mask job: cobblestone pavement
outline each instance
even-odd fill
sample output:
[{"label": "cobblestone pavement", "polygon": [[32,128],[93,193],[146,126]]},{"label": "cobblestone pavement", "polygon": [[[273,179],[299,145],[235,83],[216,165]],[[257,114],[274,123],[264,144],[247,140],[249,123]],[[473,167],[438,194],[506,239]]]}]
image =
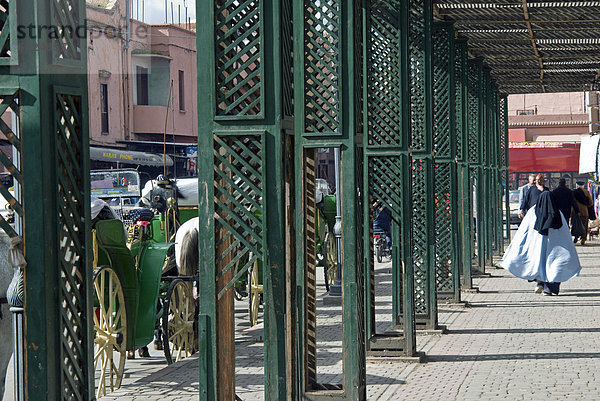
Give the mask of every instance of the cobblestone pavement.
[{"label": "cobblestone pavement", "polygon": [[[469,303],[467,307],[440,305],[439,321],[448,327],[448,334],[418,335],[418,349],[427,355],[425,364],[369,358],[367,364],[368,400],[563,400],[600,399],[600,290],[600,240],[595,240],[577,248],[583,266],[582,275],[563,284],[558,298],[535,294],[531,283],[511,276],[502,269],[487,269],[492,276],[473,279],[480,292],[463,292],[463,299]],[[101,400],[197,400],[198,384],[197,358],[190,358],[167,367],[161,355],[148,359],[139,359],[127,362],[125,379],[122,388]],[[263,399],[263,351],[261,328],[249,329],[244,302],[235,306],[238,334],[236,341],[237,362],[236,379],[238,396],[244,401]],[[318,373],[320,383],[336,383],[342,381],[340,307],[324,306],[321,301],[318,305]],[[379,330],[384,330],[391,322],[390,263],[377,265],[377,299]]]}]

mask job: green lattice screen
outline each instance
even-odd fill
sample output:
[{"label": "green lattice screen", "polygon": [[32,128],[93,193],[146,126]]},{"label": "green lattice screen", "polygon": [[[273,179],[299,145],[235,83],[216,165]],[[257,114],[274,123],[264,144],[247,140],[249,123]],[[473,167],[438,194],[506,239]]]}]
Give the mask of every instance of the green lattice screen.
[{"label": "green lattice screen", "polygon": [[451,81],[451,64],[453,61],[450,35],[453,34],[451,26],[440,26],[438,24],[432,33],[432,41],[434,45],[433,58],[433,101],[434,105],[433,114],[433,126],[434,140],[433,147],[436,160],[451,160],[454,156],[454,131],[452,126],[453,120],[451,113],[454,114],[453,105],[450,100],[454,86]]},{"label": "green lattice screen", "polygon": [[261,0],[214,0],[215,24],[215,79],[216,119],[222,119],[227,117],[236,119],[247,118],[259,118],[263,116],[264,112],[263,85],[262,78],[264,74],[262,61],[263,45],[263,23],[261,18],[263,5]]},{"label": "green lattice screen", "polygon": [[282,59],[281,63],[282,71],[282,96],[283,116],[294,116],[294,112],[293,71],[293,16],[292,1],[281,1],[282,13],[281,29],[282,31]]},{"label": "green lattice screen", "polygon": [[341,57],[341,0],[304,0],[304,97],[305,119],[305,134],[336,135],[341,134],[339,120],[341,95],[340,91]]},{"label": "green lattice screen", "polygon": [[[19,116],[19,92],[14,90],[9,90],[8,93],[0,93],[0,130],[2,137],[8,141],[19,156],[21,152],[21,140],[5,122],[5,119],[9,121],[11,112]],[[7,155],[0,149],[0,162],[12,176],[15,187],[23,185],[23,180],[19,166],[18,160],[13,160],[12,155]],[[23,211],[21,204],[11,195],[8,189],[0,182],[0,193],[15,212],[22,217]],[[11,225],[0,215],[0,229],[4,230],[9,236],[13,237],[17,234]]]},{"label": "green lattice screen", "polygon": [[452,34],[454,34],[452,25],[444,24],[436,24],[432,34],[432,41],[434,46],[433,57],[433,120],[435,171],[435,244],[436,286],[438,294],[454,292],[456,276],[455,271],[455,242],[456,228],[454,215],[456,207],[454,193],[456,189],[456,173],[454,161],[455,147],[454,114],[455,110],[454,93],[454,62]]},{"label": "green lattice screen", "polygon": [[468,150],[468,163],[480,163],[479,154],[479,93],[480,89],[479,70],[478,65],[474,62],[469,61],[468,64],[467,100],[467,110]]},{"label": "green lattice screen", "polygon": [[86,45],[86,39],[80,37],[82,24],[85,18],[85,4],[79,0],[50,0],[51,4],[51,20],[53,27],[59,27],[59,38],[52,41],[52,48],[53,60],[55,64],[79,64],[86,60],[82,60],[82,54],[85,58],[86,50],[81,47]]},{"label": "green lattice screen", "polygon": [[465,113],[463,100],[466,94],[466,90],[467,48],[466,42],[462,40],[457,40],[455,48],[455,98],[456,134],[456,157],[458,162],[465,162],[467,158],[467,149],[468,145],[463,134],[464,133],[465,125],[468,124],[465,118]]},{"label": "green lattice screen", "polygon": [[371,5],[370,11],[368,39],[369,52],[368,69],[368,100],[369,104],[367,145],[371,147],[402,146],[401,130],[402,116],[401,100],[399,96],[401,92],[400,52],[399,29],[399,12],[400,2],[395,0],[380,1],[375,5]]},{"label": "green lattice screen", "polygon": [[17,0],[2,0],[0,3],[0,65],[14,65],[18,63],[17,29]]},{"label": "green lattice screen", "polygon": [[220,267],[216,274],[217,281],[233,268],[233,278],[222,288],[217,289],[219,299],[232,288],[237,280],[246,275],[249,268],[257,260],[263,261],[265,245],[265,226],[264,219],[265,213],[263,188],[264,182],[264,151],[263,134],[238,136],[234,135],[214,135],[214,192],[215,232],[219,233],[216,239],[215,248],[215,265]]},{"label": "green lattice screen", "polygon": [[507,129],[506,113],[507,103],[507,97],[502,97],[499,101],[499,139],[500,137],[499,146],[499,167],[502,168],[508,167],[508,157],[507,150],[508,152],[507,144],[508,146]]},{"label": "green lattice screen", "polygon": [[413,253],[415,296],[415,315],[428,314],[429,310],[428,305],[428,262],[427,258],[429,245],[428,240],[429,234],[427,230],[425,206],[428,200],[426,193],[429,189],[427,187],[427,173],[428,164],[426,160],[416,159],[412,163],[412,184],[413,188],[412,197],[413,218],[412,222],[413,240]]},{"label": "green lattice screen", "polygon": [[86,203],[88,199],[85,192],[87,171],[83,151],[84,138],[82,138],[82,98],[78,95],[58,92],[55,96],[57,189],[58,223],[60,290],[59,298],[62,307],[60,314],[60,330],[62,335],[61,348],[61,369],[62,399],[69,400],[84,400],[87,390],[89,372],[87,368],[87,359],[90,352],[87,342],[88,321],[87,316],[87,303],[85,278],[89,273],[86,256]]},{"label": "green lattice screen", "polygon": [[424,0],[410,0],[409,27],[409,39],[410,75],[411,132],[411,145],[414,152],[427,152],[426,123],[426,103],[427,99],[425,95],[426,89],[425,40],[425,28],[424,13],[425,11]]}]

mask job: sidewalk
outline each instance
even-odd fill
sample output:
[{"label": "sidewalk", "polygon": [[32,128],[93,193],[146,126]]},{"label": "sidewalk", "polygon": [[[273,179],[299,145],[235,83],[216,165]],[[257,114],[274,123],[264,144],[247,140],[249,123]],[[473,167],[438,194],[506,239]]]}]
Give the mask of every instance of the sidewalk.
[{"label": "sidewalk", "polygon": [[[534,293],[532,284],[512,276],[502,269],[487,269],[493,277],[474,279],[479,293],[462,293],[470,307],[462,308],[440,306],[439,323],[448,326],[449,332],[443,335],[418,335],[418,349],[427,353],[426,364],[367,359],[368,400],[566,400],[599,399],[600,389],[600,348],[598,338],[600,334],[600,267],[597,262],[600,251],[600,240],[594,240],[583,247],[577,246],[583,268],[581,276],[563,284],[559,297],[547,297]],[[197,358],[192,358],[166,367],[161,356],[147,360],[126,361],[127,376],[121,389],[101,400],[195,400],[198,396]],[[263,354],[260,330],[248,331],[241,303],[236,314],[240,336],[236,340],[237,363],[236,378],[238,396],[244,400],[263,400]],[[319,343],[319,381],[333,383],[341,381],[341,352],[339,307],[325,307],[319,303],[318,339]],[[383,329],[392,302],[388,292],[390,283],[389,264],[377,265],[379,318]]]}]

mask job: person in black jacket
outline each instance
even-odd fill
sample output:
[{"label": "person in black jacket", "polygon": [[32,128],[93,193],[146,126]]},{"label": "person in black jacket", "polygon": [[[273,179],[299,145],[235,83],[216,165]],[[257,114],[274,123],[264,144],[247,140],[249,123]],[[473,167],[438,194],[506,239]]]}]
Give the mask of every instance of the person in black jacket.
[{"label": "person in black jacket", "polygon": [[552,191],[553,198],[555,203],[557,207],[564,216],[568,225],[571,215],[571,208],[573,208],[575,214],[579,214],[579,210],[573,194],[572,190],[566,187],[566,181],[564,178],[560,178],[558,187]]},{"label": "person in black jacket", "polygon": [[528,190],[524,198],[521,203],[520,207],[520,211],[519,218],[523,218],[529,209],[536,205],[538,199],[540,195],[543,191],[549,191],[548,187],[544,186],[544,176],[538,172],[535,179],[535,185]]}]

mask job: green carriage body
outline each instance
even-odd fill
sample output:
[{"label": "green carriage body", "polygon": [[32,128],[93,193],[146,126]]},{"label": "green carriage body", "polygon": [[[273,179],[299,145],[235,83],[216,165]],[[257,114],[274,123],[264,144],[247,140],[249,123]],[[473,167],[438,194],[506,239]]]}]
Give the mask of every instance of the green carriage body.
[{"label": "green carriage body", "polygon": [[[164,214],[161,214],[154,217],[151,222],[152,238],[152,242],[157,243],[163,243],[167,242],[165,237],[165,233]],[[198,217],[198,211],[197,207],[178,207],[178,218],[180,225],[195,217]]]},{"label": "green carriage body", "polygon": [[115,271],[123,289],[127,319],[127,341],[126,348],[130,350],[148,344],[153,338],[156,322],[158,317],[157,306],[162,270],[166,258],[174,244],[154,243],[150,240],[143,240],[134,242],[130,250],[127,245],[123,223],[119,220],[103,220],[95,223],[98,250],[96,264],[99,266],[108,265]]}]

